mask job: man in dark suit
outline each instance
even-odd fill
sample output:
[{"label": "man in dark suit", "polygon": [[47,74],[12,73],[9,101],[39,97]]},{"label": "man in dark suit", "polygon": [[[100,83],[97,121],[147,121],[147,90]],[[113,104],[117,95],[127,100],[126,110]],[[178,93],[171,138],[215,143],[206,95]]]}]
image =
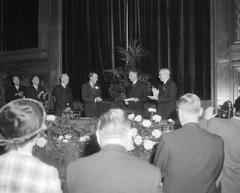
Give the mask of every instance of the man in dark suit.
[{"label": "man in dark suit", "polygon": [[23,98],[26,96],[26,87],[20,84],[20,80],[18,76],[13,76],[12,78],[12,82],[13,84],[7,88],[5,95],[5,99],[7,103],[11,101],[16,99]]},{"label": "man in dark suit", "polygon": [[175,82],[170,79],[170,72],[168,69],[164,68],[159,71],[159,78],[163,83],[163,85],[158,89],[154,88],[152,89],[153,95],[154,96],[149,96],[150,99],[155,100],[158,102],[158,114],[164,119],[172,118],[176,118],[176,101],[177,87],[175,83]]},{"label": "man in dark suit", "polygon": [[26,97],[29,98],[30,98],[34,99],[43,103],[44,101],[48,100],[48,92],[46,92],[46,91],[40,84],[40,80],[38,76],[34,75],[31,80],[32,84],[33,85],[30,85],[27,89],[27,93]]},{"label": "man in dark suit", "polygon": [[[240,96],[235,102],[234,106],[235,108],[235,114],[233,117],[233,109],[231,103],[229,104],[230,101],[227,101],[222,105],[220,113],[222,113],[225,109],[226,116],[222,116],[215,118],[216,114],[214,114],[214,108],[212,107],[207,108],[205,115],[206,124],[201,126],[205,129],[211,133],[221,136],[224,141],[224,152],[225,152],[223,169],[221,174],[218,180],[219,184],[221,187],[221,193],[239,193],[240,191],[240,153],[239,155],[240,149]],[[226,118],[219,118],[224,117]]]},{"label": "man in dark suit", "polygon": [[98,142],[101,147],[100,152],[91,155],[72,162],[67,166],[67,188],[70,193],[118,193],[122,192],[127,193],[154,193],[161,192],[160,172],[158,168],[139,158],[129,154],[127,151],[132,143],[132,134],[131,125],[125,112],[120,109],[111,109],[101,116],[98,122],[96,135]]},{"label": "man in dark suit", "polygon": [[148,94],[148,90],[147,85],[139,80],[138,79],[138,71],[136,70],[131,70],[129,73],[129,78],[132,84],[128,89],[127,87],[127,97],[129,98],[124,99],[125,104],[128,106],[128,109],[138,114],[144,115],[144,103],[147,99]]},{"label": "man in dark suit", "polygon": [[82,85],[82,97],[84,104],[84,112],[86,117],[93,117],[97,115],[98,115],[98,103],[102,101],[100,87],[96,85],[96,84],[98,80],[98,76],[95,72],[91,72],[90,74],[89,72],[89,82],[86,83]]},{"label": "man in dark suit", "polygon": [[73,107],[73,101],[72,90],[71,88],[67,86],[69,82],[69,76],[66,74],[62,74],[60,78],[60,84],[54,87],[52,94],[54,103],[54,114],[59,117],[61,117],[64,110],[71,110]]},{"label": "man in dark suit", "polygon": [[170,133],[163,134],[158,145],[153,163],[160,168],[163,179],[163,192],[172,193],[217,193],[216,181],[223,167],[224,153],[223,140],[218,136],[210,133],[200,128],[198,124],[198,119],[202,111],[200,100],[196,95],[188,93],[180,98],[178,108],[179,118],[182,125],[181,128]]}]

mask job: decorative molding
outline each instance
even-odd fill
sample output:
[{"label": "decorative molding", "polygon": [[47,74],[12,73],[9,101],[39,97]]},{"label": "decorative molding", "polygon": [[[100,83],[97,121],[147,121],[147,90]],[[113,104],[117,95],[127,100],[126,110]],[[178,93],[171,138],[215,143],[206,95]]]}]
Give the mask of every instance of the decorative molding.
[{"label": "decorative molding", "polygon": [[11,51],[2,52],[0,58],[0,62],[20,62],[24,61],[24,62],[28,61],[37,60],[47,60],[48,58],[48,53],[46,49],[34,48],[32,49],[25,49],[21,50]]}]

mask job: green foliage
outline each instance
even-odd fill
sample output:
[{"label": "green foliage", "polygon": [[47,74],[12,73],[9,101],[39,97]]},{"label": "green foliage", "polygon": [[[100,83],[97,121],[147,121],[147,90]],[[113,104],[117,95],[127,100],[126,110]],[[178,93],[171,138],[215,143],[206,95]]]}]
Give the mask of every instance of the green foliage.
[{"label": "green foliage", "polygon": [[[117,47],[116,50],[117,53],[120,61],[124,61],[124,66],[118,66],[114,68],[105,70],[104,72],[105,76],[106,79],[109,84],[109,88],[108,90],[111,97],[116,101],[120,101],[126,98],[126,88],[130,83],[128,79],[128,73],[130,69],[136,68],[140,70],[141,70],[141,67],[142,61],[148,53],[143,47],[140,41],[138,40],[133,40],[128,43],[128,47],[127,48],[121,47]],[[141,80],[141,78],[147,82],[148,78],[145,78],[148,76],[143,76],[139,79]]]},{"label": "green foliage", "polygon": [[117,53],[119,54],[120,58],[120,60],[125,62],[125,68],[127,71],[132,68],[134,68],[141,69],[141,65],[142,61],[146,56],[148,53],[143,47],[140,41],[141,40],[133,40],[129,42],[127,48],[119,47],[117,47]]}]

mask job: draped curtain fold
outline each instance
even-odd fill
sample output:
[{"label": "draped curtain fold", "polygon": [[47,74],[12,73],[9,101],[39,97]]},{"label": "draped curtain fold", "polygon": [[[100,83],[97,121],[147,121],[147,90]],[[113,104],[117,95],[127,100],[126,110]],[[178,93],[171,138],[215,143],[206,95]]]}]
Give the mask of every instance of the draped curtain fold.
[{"label": "draped curtain fold", "polygon": [[126,47],[126,42],[136,39],[140,40],[144,48],[148,50],[150,54],[144,59],[141,70],[145,73],[148,73],[157,78],[157,72],[160,67],[168,67],[171,71],[172,78],[177,84],[179,91],[179,96],[185,93],[190,92],[196,93],[203,99],[207,100],[211,98],[210,75],[211,64],[210,63],[210,13],[209,0],[104,0],[63,0],[63,71],[69,74],[71,78],[71,85],[73,89],[75,98],[80,98],[81,92],[81,85],[88,80],[88,73],[95,70],[100,76],[100,80],[104,95],[107,97],[107,85],[103,75],[104,70],[121,64],[117,56],[114,51],[116,46]]}]

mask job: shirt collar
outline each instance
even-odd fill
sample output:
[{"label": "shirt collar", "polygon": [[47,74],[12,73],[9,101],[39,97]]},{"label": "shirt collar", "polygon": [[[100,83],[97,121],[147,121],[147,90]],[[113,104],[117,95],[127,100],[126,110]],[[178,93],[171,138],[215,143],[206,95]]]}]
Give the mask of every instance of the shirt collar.
[{"label": "shirt collar", "polygon": [[63,84],[61,84],[63,88],[66,88],[67,86]]},{"label": "shirt collar", "polygon": [[133,83],[134,86],[136,84],[138,80],[137,79],[131,83]]},{"label": "shirt collar", "polygon": [[39,88],[37,86],[33,84],[34,88],[37,89]]}]

